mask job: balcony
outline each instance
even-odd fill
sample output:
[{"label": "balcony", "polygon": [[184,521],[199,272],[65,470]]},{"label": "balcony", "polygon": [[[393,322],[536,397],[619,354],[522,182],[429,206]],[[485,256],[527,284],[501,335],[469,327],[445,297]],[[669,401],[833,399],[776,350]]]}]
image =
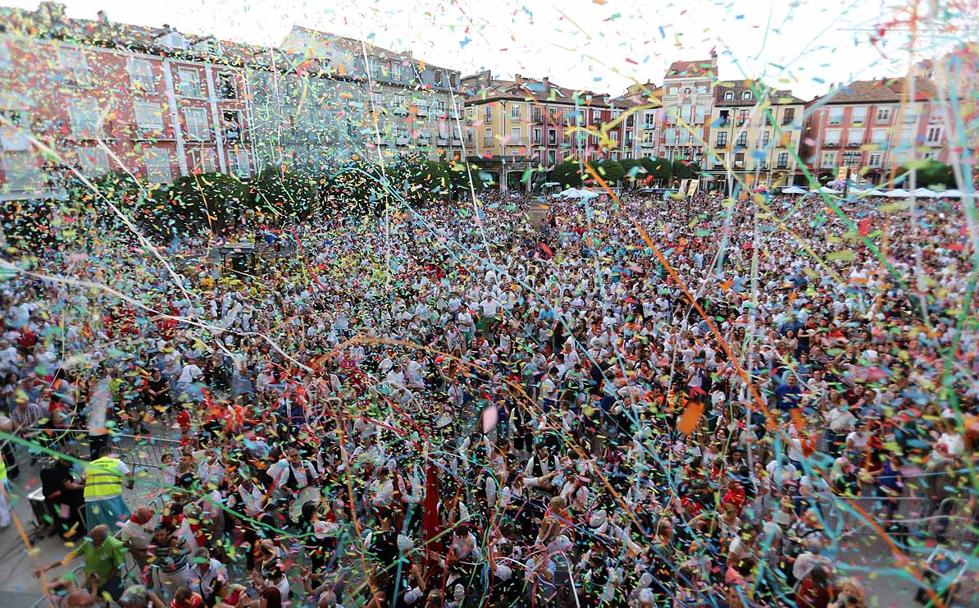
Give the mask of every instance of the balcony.
[{"label": "balcony", "polygon": [[780,162],[776,164],[776,169],[780,169],[783,170],[788,168],[788,164],[786,163]]},{"label": "balcony", "polygon": [[654,141],[641,141],[640,144],[641,147],[654,147],[656,146],[656,142]]},{"label": "balcony", "polygon": [[[461,146],[462,142],[461,138],[457,136],[453,136],[451,139],[453,147],[454,146]],[[470,138],[469,143],[469,145],[472,145],[472,142]]]},{"label": "balcony", "polygon": [[846,147],[849,148],[857,148],[861,146],[863,144],[860,142],[847,142]]},{"label": "balcony", "polygon": [[446,137],[441,137],[441,136],[437,138],[436,143],[439,146],[447,146],[448,144],[448,138]]},{"label": "balcony", "polygon": [[417,139],[418,145],[426,146],[431,144],[431,140],[430,136],[426,134],[420,134]]},{"label": "balcony", "polygon": [[824,148],[838,148],[839,146],[839,142],[824,142],[823,145]]}]

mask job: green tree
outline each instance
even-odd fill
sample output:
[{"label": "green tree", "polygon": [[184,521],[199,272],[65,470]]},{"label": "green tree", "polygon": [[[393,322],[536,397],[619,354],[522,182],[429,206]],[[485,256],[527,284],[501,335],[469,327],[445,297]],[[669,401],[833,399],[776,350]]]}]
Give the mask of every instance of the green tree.
[{"label": "green tree", "polygon": [[912,163],[908,163],[900,167],[898,181],[906,186],[910,184],[910,173],[912,169],[916,170],[915,182],[918,187],[951,187],[955,182],[954,174],[951,166],[934,159],[925,159]]},{"label": "green tree", "polygon": [[168,222],[161,232],[166,235],[173,234],[197,234],[203,231],[218,233],[237,223],[243,211],[249,207],[249,188],[236,177],[218,173],[205,173],[180,177],[167,187],[160,187],[152,191],[150,197],[157,205],[161,205],[159,219]]},{"label": "green tree", "polygon": [[694,177],[696,173],[694,166],[684,159],[678,159],[673,161],[672,166],[672,179],[676,180],[689,179]]},{"label": "green tree", "polygon": [[655,181],[662,183],[667,182],[672,178],[673,174],[672,164],[667,159],[659,158],[653,158],[643,157],[640,161],[650,177]]},{"label": "green tree", "polygon": [[618,162],[622,167],[625,174],[624,178],[630,186],[635,186],[635,184],[640,183],[646,178],[648,174],[646,169],[643,165],[641,159],[624,159]]},{"label": "green tree", "polygon": [[271,221],[280,224],[289,219],[304,220],[316,215],[320,208],[320,179],[305,169],[296,169],[268,167],[261,170],[249,184],[249,195],[248,204],[257,211],[264,212]]},{"label": "green tree", "polygon": [[560,183],[564,188],[581,186],[582,182],[582,178],[579,163],[573,160],[567,160],[555,166],[552,170],[548,178],[549,181]]},{"label": "green tree", "polygon": [[624,169],[620,162],[615,160],[601,160],[595,168],[595,172],[605,181],[611,186],[617,184],[626,174]]}]

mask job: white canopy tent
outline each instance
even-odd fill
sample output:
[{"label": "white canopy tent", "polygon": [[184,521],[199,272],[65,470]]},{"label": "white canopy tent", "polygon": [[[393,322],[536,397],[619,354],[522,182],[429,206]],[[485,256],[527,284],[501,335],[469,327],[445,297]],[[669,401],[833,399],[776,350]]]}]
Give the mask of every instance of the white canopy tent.
[{"label": "white canopy tent", "polygon": [[922,198],[937,198],[938,194],[934,191],[923,187],[916,189],[912,192],[914,196]]},{"label": "white canopy tent", "polygon": [[889,191],[884,193],[884,197],[895,198],[906,198],[909,196],[909,192],[905,190],[901,189],[897,189]]},{"label": "white canopy tent", "polygon": [[856,191],[856,195],[860,197],[874,197],[885,196],[885,192],[873,188],[869,189],[860,191]]},{"label": "white canopy tent", "polygon": [[796,186],[791,186],[782,188],[781,193],[786,194],[794,194],[799,195],[808,193],[808,191],[800,187]]},{"label": "white canopy tent", "polygon": [[955,189],[951,189],[953,190],[948,190],[936,193],[939,197],[946,198],[962,198],[962,191]]},{"label": "white canopy tent", "polygon": [[554,195],[556,197],[580,199],[587,199],[597,197],[599,194],[592,191],[574,188],[572,187]]},{"label": "white canopy tent", "polygon": [[840,194],[841,192],[842,191],[831,188],[827,186],[823,186],[817,191],[818,193],[831,194]]}]

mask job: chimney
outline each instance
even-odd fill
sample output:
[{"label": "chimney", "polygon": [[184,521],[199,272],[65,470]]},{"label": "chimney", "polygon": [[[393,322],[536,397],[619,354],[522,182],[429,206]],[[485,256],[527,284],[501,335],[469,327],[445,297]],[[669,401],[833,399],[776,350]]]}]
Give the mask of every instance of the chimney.
[{"label": "chimney", "polygon": [[97,14],[97,19],[98,23],[103,24],[108,24],[109,20],[105,11],[100,9]]},{"label": "chimney", "polygon": [[523,80],[521,74],[517,73],[518,74],[514,74],[514,80],[517,85],[523,84]]},{"label": "chimney", "polygon": [[548,76],[544,76],[542,80],[542,82],[545,88],[549,87],[549,78]]},{"label": "chimney", "polygon": [[170,33],[172,30],[171,26],[168,24],[163,24],[163,31],[166,35],[166,33]]}]

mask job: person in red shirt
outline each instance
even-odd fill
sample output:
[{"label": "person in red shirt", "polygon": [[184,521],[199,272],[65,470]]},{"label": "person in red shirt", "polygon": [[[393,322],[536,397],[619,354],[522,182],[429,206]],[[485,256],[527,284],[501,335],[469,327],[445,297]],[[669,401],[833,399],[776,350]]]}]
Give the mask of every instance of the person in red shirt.
[{"label": "person in red shirt", "polygon": [[173,599],[170,604],[170,608],[205,608],[205,603],[199,594],[195,593],[185,586],[181,586],[177,590]]},{"label": "person in red shirt", "polygon": [[829,580],[829,572],[823,565],[816,565],[802,581],[796,592],[796,607],[801,608],[826,608],[834,599],[835,595],[833,587]]},{"label": "person in red shirt", "polygon": [[746,493],[743,487],[735,479],[729,479],[727,483],[727,489],[722,498],[722,504],[732,504],[737,510],[739,516],[741,512],[746,499]]}]

